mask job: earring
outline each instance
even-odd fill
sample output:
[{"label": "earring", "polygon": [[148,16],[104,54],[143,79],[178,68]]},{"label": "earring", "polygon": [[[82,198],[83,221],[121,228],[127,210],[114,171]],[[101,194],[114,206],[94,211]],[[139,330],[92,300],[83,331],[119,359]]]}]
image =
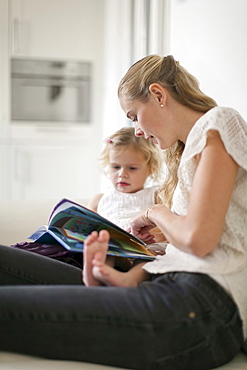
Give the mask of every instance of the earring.
[{"label": "earring", "polygon": [[163,108],[165,106],[162,104],[160,104],[160,107]]}]

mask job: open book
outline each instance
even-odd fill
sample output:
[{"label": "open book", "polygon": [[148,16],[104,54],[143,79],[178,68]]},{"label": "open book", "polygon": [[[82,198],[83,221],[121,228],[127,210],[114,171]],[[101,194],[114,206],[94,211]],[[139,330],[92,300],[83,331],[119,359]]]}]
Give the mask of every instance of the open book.
[{"label": "open book", "polygon": [[141,240],[122,229],[113,223],[87,208],[67,199],[62,199],[54,208],[49,218],[48,226],[42,226],[28,238],[33,241],[45,244],[54,244],[54,242],[59,242],[62,246],[68,250],[76,252],[82,252],[85,238],[94,230],[99,232],[100,230],[105,229],[110,233],[110,238],[108,254],[118,256],[147,259],[151,260],[155,258],[153,253],[148,250],[149,245],[147,245]]}]

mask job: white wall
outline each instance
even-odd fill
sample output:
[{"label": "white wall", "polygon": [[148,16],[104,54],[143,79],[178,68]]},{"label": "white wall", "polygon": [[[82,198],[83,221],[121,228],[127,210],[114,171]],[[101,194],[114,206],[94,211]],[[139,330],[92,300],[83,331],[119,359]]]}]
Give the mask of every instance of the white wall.
[{"label": "white wall", "polygon": [[230,106],[238,110],[246,120],[247,118],[247,45],[246,39],[247,33],[247,0],[170,0],[170,10],[171,14],[170,23],[170,53],[200,81],[202,91],[211,96],[217,101],[218,105]]}]

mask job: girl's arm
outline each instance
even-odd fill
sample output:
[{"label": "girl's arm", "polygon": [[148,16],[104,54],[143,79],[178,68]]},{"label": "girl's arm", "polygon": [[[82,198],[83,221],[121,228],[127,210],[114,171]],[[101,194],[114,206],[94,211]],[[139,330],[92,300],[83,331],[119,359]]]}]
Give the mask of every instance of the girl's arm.
[{"label": "girl's arm", "polygon": [[143,229],[150,229],[150,223],[155,223],[173,245],[183,251],[202,257],[208,254],[216,247],[222,233],[226,215],[238,171],[238,165],[226,151],[223,143],[218,132],[214,130],[208,132],[206,145],[201,154],[197,156],[197,166],[192,186],[190,201],[186,216],[179,216],[171,212],[167,207],[160,205],[154,205],[149,210],[148,215],[149,223],[143,214],[132,221],[132,231],[135,235],[140,236]]},{"label": "girl's arm", "polygon": [[92,197],[87,206],[87,208],[95,212],[97,212],[97,210],[99,202],[103,195],[103,193],[99,193],[101,194],[96,194],[96,195]]}]

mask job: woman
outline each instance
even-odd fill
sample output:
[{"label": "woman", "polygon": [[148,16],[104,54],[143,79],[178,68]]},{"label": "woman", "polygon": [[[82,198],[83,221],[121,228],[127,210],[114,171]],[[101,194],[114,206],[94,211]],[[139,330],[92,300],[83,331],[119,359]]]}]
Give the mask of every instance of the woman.
[{"label": "woman", "polygon": [[[104,285],[118,285],[122,286],[76,287],[52,286],[0,287],[0,325],[2,336],[0,349],[17,351],[50,357],[79,360],[135,369],[211,369],[228,362],[236,355],[246,337],[247,295],[245,287],[247,276],[246,260],[247,240],[246,224],[247,204],[245,193],[247,182],[247,125],[237,112],[231,109],[216,107],[216,103],[200,91],[197,81],[170,56],[164,58],[153,55],[142,59],[131,67],[119,84],[119,99],[125,114],[134,122],[136,134],[154,141],[163,149],[171,148],[167,154],[170,160],[169,169],[171,176],[165,190],[175,188],[171,208],[158,204],[151,207],[132,221],[131,228],[135,235],[146,238],[150,229],[156,225],[170,241],[166,255],[157,257],[154,261],[132,268],[130,273],[117,273],[104,263],[109,235],[105,230],[90,235],[86,243],[85,258],[87,264],[93,267],[85,272]],[[13,252],[5,261],[13,271],[14,257]],[[178,167],[177,174],[172,171]],[[0,261],[3,262],[1,249]]]}]

